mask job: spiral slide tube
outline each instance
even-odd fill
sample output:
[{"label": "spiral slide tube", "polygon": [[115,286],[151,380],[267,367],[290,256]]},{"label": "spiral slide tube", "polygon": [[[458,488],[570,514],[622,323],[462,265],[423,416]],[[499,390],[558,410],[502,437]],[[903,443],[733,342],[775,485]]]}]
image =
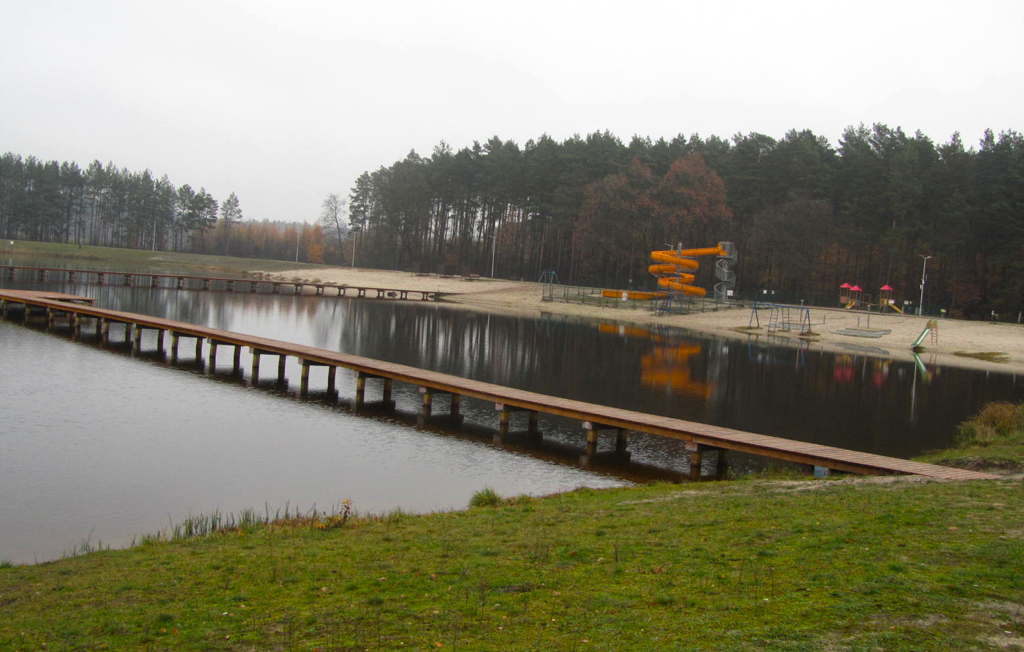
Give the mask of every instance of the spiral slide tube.
[{"label": "spiral slide tube", "polygon": [[690,285],[696,278],[691,272],[699,269],[699,263],[692,258],[702,256],[724,256],[728,253],[720,242],[716,247],[691,249],[682,249],[651,252],[651,259],[657,263],[649,267],[649,272],[658,278],[658,286],[662,289],[683,293],[687,295],[703,297],[706,293],[706,289]]}]

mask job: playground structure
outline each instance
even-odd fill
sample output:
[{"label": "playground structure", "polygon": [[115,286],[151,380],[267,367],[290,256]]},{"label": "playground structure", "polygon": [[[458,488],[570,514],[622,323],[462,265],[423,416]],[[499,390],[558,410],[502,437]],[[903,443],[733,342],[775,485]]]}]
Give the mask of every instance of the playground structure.
[{"label": "playground structure", "polygon": [[649,266],[649,272],[657,278],[659,289],[691,296],[703,297],[707,294],[704,288],[690,285],[695,279],[693,272],[699,268],[699,262],[693,258],[704,256],[718,256],[719,260],[716,266],[716,276],[720,279],[715,288],[715,299],[725,301],[735,282],[735,273],[730,269],[729,262],[734,263],[736,259],[735,246],[730,242],[720,242],[715,247],[688,249],[682,249],[681,242],[675,250],[655,251],[651,252],[651,260],[657,263]]},{"label": "playground structure", "polygon": [[772,333],[780,331],[797,331],[802,335],[811,333],[811,323],[809,309],[801,306],[792,306],[781,304],[757,302],[753,304],[748,328],[761,328],[760,312],[768,312],[767,332]]},{"label": "playground structure", "polygon": [[846,309],[871,309],[876,306],[880,313],[890,309],[900,314],[904,314],[903,310],[897,306],[892,298],[893,288],[887,284],[882,286],[879,291],[878,304],[871,302],[871,295],[865,294],[863,289],[858,286],[847,283],[843,283],[840,287],[839,304]]}]

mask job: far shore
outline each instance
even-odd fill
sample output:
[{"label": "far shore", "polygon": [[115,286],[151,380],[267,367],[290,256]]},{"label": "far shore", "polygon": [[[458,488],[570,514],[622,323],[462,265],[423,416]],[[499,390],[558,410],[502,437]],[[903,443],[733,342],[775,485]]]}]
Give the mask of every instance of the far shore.
[{"label": "far shore", "polygon": [[[766,333],[766,315],[762,314],[760,327],[751,323],[751,309],[737,308],[682,315],[658,316],[647,310],[621,309],[543,300],[545,285],[538,283],[482,278],[469,281],[459,277],[423,276],[405,272],[339,267],[306,268],[253,273],[275,278],[323,282],[341,285],[436,291],[443,294],[443,300],[470,308],[528,316],[539,316],[546,313],[621,323],[670,326],[746,340],[755,337],[762,341],[822,350],[911,361],[915,358],[912,346],[931,318],[906,315],[872,313],[869,318],[868,312],[809,306],[812,335],[802,336],[795,332]],[[937,338],[926,337],[918,356],[924,364],[938,364],[1009,373],[1024,373],[1024,325],[940,318]],[[872,331],[891,331],[876,337],[862,337],[837,332],[868,328]]]}]

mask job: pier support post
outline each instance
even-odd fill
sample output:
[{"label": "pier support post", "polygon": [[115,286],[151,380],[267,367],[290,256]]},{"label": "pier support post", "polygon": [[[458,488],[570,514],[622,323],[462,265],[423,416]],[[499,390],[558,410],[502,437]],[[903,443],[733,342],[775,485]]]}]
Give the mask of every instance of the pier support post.
[{"label": "pier support post", "polygon": [[216,340],[210,339],[209,342],[210,351],[209,356],[209,370],[211,371],[215,370],[216,366],[216,359],[218,344]]},{"label": "pier support post", "polygon": [[110,321],[104,318],[101,318],[98,326],[100,330],[101,339],[101,343],[105,344],[109,342],[110,326]]},{"label": "pier support post", "polygon": [[332,365],[302,359],[302,371],[300,389],[300,395],[304,397],[308,395],[308,390],[310,367],[315,366],[325,366],[329,367],[328,376],[328,393],[334,393],[334,389],[336,372],[336,367]]},{"label": "pier support post", "polygon": [[719,448],[717,453],[716,468],[716,480],[726,480],[728,477],[728,464],[727,449]]},{"label": "pier support post", "polygon": [[624,428],[588,421],[584,421],[583,426],[587,437],[585,451],[580,460],[581,466],[588,466],[597,454],[597,450],[599,441],[599,432],[602,430],[614,430],[616,433],[616,455],[625,457],[629,456],[626,446],[627,442],[626,431]]},{"label": "pier support post", "polygon": [[172,332],[171,338],[170,357],[172,363],[175,363],[177,361],[178,353],[178,346],[180,337],[177,332]]},{"label": "pier support post", "polygon": [[690,469],[690,479],[693,481],[699,481],[701,478],[701,470],[704,448],[702,445],[694,442],[686,442],[685,447],[689,455]]},{"label": "pier support post", "polygon": [[392,379],[387,377],[376,376],[359,370],[356,374],[356,395],[354,405],[354,409],[357,411],[363,408],[365,404],[365,396],[366,380],[372,378],[379,378],[383,381],[382,402],[385,409],[389,409],[393,408],[392,395]]},{"label": "pier support post", "polygon": [[[259,369],[262,355],[278,355],[278,364],[277,383],[282,386],[285,381],[285,369],[287,356],[282,354],[261,350],[251,346],[250,351],[252,355],[251,380],[251,384],[256,385],[259,380]],[[308,369],[304,366],[304,370],[308,375]]]},{"label": "pier support post", "polygon": [[616,435],[616,454],[622,454],[626,453],[627,449],[627,437],[625,429],[618,429]]},{"label": "pier support post", "polygon": [[310,369],[310,361],[302,359],[302,364],[300,390],[300,395],[304,397],[308,394],[308,385]]},{"label": "pier support post", "polygon": [[237,344],[234,346],[233,363],[233,373],[239,373],[241,369],[241,354],[242,346]]},{"label": "pier support post", "polygon": [[[690,479],[693,481],[699,481],[706,478],[725,479],[728,470],[727,451],[721,448],[704,444],[700,444],[695,442],[686,442],[685,446],[690,458]],[[702,465],[705,453],[712,451],[717,452],[715,473],[714,476],[706,476],[702,475]]]},{"label": "pier support post", "polygon": [[162,329],[157,329],[157,353],[163,353],[164,349],[164,343],[165,331]]},{"label": "pier support post", "polygon": [[520,412],[524,411],[528,413],[528,430],[529,434],[535,436],[539,434],[538,429],[539,413],[536,411],[518,407],[502,403],[496,403],[494,408],[500,412],[499,425],[499,430],[494,439],[495,444],[500,444],[503,437],[507,436],[509,432],[511,423],[511,416],[513,412]]},{"label": "pier support post", "polygon": [[356,383],[355,407],[357,410],[363,407],[365,400],[365,387],[367,375],[363,372],[357,372]]},{"label": "pier support post", "polygon": [[432,414],[433,399],[434,395],[439,395],[448,394],[451,398],[449,415],[453,421],[461,421],[460,409],[462,396],[458,394],[424,386],[420,386],[419,390],[423,397],[422,410],[417,424],[422,427],[431,418]]},{"label": "pier support post", "polygon": [[432,415],[432,408],[434,392],[429,388],[420,386],[420,391],[423,395],[422,402],[422,407],[420,416],[418,420],[418,425],[422,427]]},{"label": "pier support post", "polygon": [[138,353],[141,349],[141,344],[143,328],[138,326],[135,328],[134,343],[133,348],[134,352]]},{"label": "pier support post", "polygon": [[129,322],[125,322],[125,331],[124,342],[129,344],[132,340],[132,331],[133,325]]}]

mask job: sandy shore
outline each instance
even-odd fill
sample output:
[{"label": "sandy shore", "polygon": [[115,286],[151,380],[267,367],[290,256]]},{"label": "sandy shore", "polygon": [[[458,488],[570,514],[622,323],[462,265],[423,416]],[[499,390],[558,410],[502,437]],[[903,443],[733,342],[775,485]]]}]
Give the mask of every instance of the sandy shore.
[{"label": "sandy shore", "polygon": [[[761,327],[750,329],[751,309],[744,308],[671,316],[657,316],[648,311],[591,306],[543,300],[544,285],[536,283],[483,279],[473,281],[435,276],[418,276],[411,273],[339,267],[325,267],[268,274],[264,276],[289,280],[298,279],[354,286],[436,291],[444,294],[445,301],[472,308],[534,316],[547,313],[642,325],[657,324],[746,339],[754,337],[817,349],[909,360],[913,359],[911,346],[928,323],[927,317],[871,314],[869,319],[867,313],[834,309],[810,308],[813,335],[808,338],[785,332],[767,334],[767,315],[761,314]],[[1024,325],[942,319],[939,323],[937,340],[926,337],[920,357],[925,363],[958,366],[1013,373],[1024,373]],[[878,337],[860,337],[840,332],[858,328],[877,332]],[[996,361],[985,359],[994,355]]]}]

